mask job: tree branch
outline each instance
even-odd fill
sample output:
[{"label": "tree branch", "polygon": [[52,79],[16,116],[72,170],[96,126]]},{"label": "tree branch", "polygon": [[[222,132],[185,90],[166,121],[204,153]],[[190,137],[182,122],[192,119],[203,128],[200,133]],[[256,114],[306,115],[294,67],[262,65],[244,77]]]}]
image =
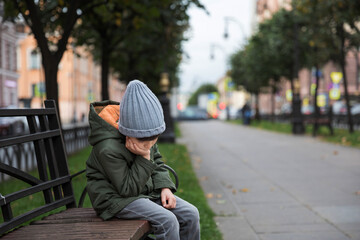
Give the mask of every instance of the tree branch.
[{"label": "tree branch", "polygon": [[[28,20],[26,21],[28,25],[31,29],[34,35],[37,40],[38,45],[41,50],[43,57],[50,57],[51,55],[45,34],[43,30],[44,29],[43,25],[38,16],[40,11],[38,7],[35,5],[34,1],[29,0],[25,0],[27,7],[29,11],[29,16],[31,21],[31,25]],[[19,9],[24,19],[27,19],[27,17],[24,12],[23,12]]]}]

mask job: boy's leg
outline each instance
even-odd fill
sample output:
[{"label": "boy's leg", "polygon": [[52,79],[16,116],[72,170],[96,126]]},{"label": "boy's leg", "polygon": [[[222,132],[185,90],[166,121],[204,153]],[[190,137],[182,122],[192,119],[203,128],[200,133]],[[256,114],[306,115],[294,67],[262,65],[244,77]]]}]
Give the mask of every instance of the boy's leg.
[{"label": "boy's leg", "polygon": [[[198,209],[194,206],[186,201],[180,198],[175,195],[176,199],[176,208],[172,209],[169,210],[174,213],[177,218],[180,225],[180,239],[183,240],[199,240],[200,238],[200,224],[199,220],[200,220]],[[159,200],[155,202],[161,205],[161,204],[160,200]]]},{"label": "boy's leg", "polygon": [[122,219],[139,219],[148,220],[153,228],[156,239],[165,239],[178,240],[180,239],[179,232],[179,223],[177,218],[174,214],[163,207],[152,201],[148,199],[143,198],[134,201],[129,204],[115,216]]}]

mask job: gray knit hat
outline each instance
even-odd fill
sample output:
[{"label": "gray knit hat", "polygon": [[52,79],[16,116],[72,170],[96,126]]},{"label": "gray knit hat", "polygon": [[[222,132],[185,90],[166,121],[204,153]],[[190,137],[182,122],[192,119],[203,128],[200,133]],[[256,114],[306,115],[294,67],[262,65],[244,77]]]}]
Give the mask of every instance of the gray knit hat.
[{"label": "gray knit hat", "polygon": [[124,135],[130,137],[141,138],[154,136],[160,134],[164,132],[166,127],[165,125],[163,111],[162,107],[157,97],[153,93],[145,84],[138,80],[132,80],[128,85],[120,105],[119,131]]}]

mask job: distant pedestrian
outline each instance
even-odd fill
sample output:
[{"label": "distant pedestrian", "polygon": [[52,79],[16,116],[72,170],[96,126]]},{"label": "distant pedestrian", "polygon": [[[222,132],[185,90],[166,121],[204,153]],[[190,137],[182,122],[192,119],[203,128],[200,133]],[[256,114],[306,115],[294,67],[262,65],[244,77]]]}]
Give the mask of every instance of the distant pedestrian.
[{"label": "distant pedestrian", "polygon": [[249,104],[247,103],[245,103],[245,104],[241,110],[242,114],[243,122],[244,125],[250,125],[251,121],[251,108]]},{"label": "distant pedestrian", "polygon": [[87,163],[87,188],[91,202],[98,215],[105,220],[115,217],[122,219],[137,219],[148,220],[157,239],[168,239],[172,240],[187,239],[200,240],[200,232],[199,213],[196,207],[173,194],[177,190],[167,171],[163,166],[164,164],[156,143],[159,135],[165,131],[165,126],[163,110],[158,99],[144,83],[134,80],[129,83],[119,108],[119,103],[111,101],[96,102],[90,105],[89,121],[91,128],[91,133],[89,137],[89,141],[93,148]]}]

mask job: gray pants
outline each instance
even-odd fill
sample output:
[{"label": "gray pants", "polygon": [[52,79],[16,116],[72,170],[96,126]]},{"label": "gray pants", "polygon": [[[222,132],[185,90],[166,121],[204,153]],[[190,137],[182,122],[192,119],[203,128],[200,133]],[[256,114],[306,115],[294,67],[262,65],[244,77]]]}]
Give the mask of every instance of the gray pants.
[{"label": "gray pants", "polygon": [[135,219],[148,220],[150,223],[157,239],[174,240],[200,240],[200,232],[199,213],[196,207],[182,199],[176,196],[176,208],[168,210],[161,205],[160,198],[156,201],[152,201],[148,199],[139,199],[134,201],[128,205],[115,216],[122,219]]}]

